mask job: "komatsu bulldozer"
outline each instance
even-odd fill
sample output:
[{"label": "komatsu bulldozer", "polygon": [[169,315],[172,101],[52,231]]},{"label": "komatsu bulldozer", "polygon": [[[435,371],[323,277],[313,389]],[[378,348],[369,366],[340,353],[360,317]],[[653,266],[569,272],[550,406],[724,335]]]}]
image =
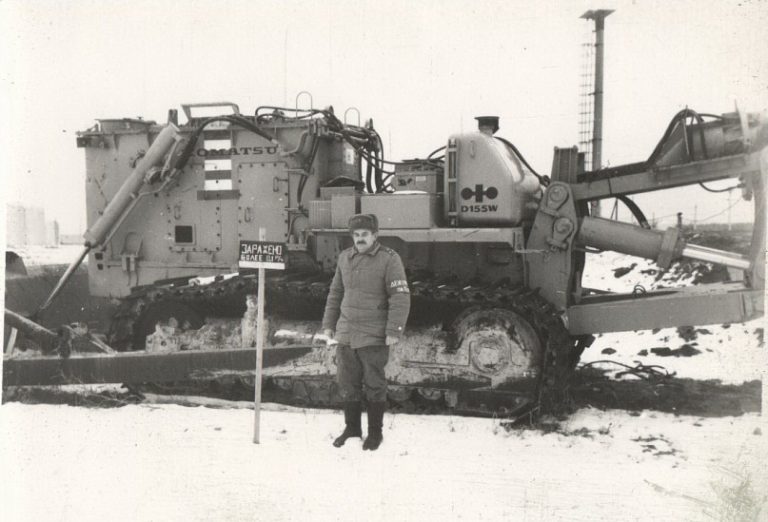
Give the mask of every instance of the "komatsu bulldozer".
[{"label": "komatsu bulldozer", "polygon": [[[240,319],[257,284],[265,284],[269,322],[268,353],[305,345],[306,351],[266,366],[267,382],[311,404],[334,402],[332,349],[317,340],[323,306],[339,252],[351,245],[346,223],[356,213],[375,213],[380,223],[379,241],[398,252],[406,267],[413,299],[406,337],[394,349],[387,370],[391,401],[406,400],[414,394],[447,402],[448,407],[470,402],[488,404],[500,396],[508,412],[558,398],[582,352],[597,333],[745,321],[763,314],[765,223],[765,183],[768,172],[768,119],[762,114],[700,114],[687,109],[674,116],[656,148],[644,162],[585,172],[584,155],[575,148],[556,148],[550,175],[537,173],[513,144],[498,135],[498,117],[478,117],[478,131],[455,134],[426,158],[399,162],[384,160],[382,142],[371,121],[355,125],[340,120],[332,109],[261,107],[246,116],[235,103],[183,104],[184,122],[173,109],[164,124],[141,119],[103,119],[76,138],[85,153],[88,227],[83,252],[39,311],[42,315],[76,265],[86,257],[90,294],[120,300],[110,330],[109,344],[116,349],[168,355],[238,351],[242,346]],[[756,205],[750,255],[745,256],[686,243],[677,228],[654,230],[629,196],[732,178]],[[629,294],[614,294],[581,287],[587,252],[610,250],[654,260],[662,270],[684,258],[727,266],[733,277],[728,282]],[[256,240],[259,228],[266,229],[266,240],[285,244],[286,271],[269,273],[263,282],[238,266],[241,240]],[[590,202],[617,197],[630,208],[638,224],[622,223],[590,214]],[[151,373],[119,374],[112,379],[145,381],[180,378],[176,370],[164,374],[154,366]],[[235,363],[207,360],[210,370],[247,370]],[[87,379],[104,382],[106,371],[89,370]]]}]

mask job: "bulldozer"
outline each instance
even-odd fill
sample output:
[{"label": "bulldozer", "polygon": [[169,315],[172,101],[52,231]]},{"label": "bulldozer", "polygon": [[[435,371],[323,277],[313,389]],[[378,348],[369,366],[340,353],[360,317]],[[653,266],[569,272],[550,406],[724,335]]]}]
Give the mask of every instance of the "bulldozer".
[{"label": "bulldozer", "polygon": [[[584,154],[575,147],[555,148],[551,173],[543,176],[530,165],[514,144],[498,135],[499,117],[480,116],[477,131],[453,134],[426,158],[395,162],[385,159],[382,141],[371,120],[350,124],[332,109],[264,106],[245,116],[234,102],[183,104],[184,123],[173,109],[164,123],[134,118],[103,119],[77,136],[77,146],[85,150],[87,221],[83,249],[32,319],[43,317],[60,290],[86,257],[90,295],[117,301],[106,344],[116,351],[94,357],[72,355],[72,348],[56,349],[51,332],[42,333],[27,319],[6,309],[6,322],[41,339],[59,355],[5,362],[5,385],[41,384],[59,382],[163,382],[199,375],[252,377],[253,350],[243,346],[241,321],[248,297],[264,284],[269,320],[268,347],[265,351],[265,380],[292,400],[315,405],[335,402],[333,353],[319,334],[323,307],[338,255],[352,244],[346,227],[349,217],[360,212],[378,216],[380,242],[398,252],[406,268],[413,302],[405,338],[394,349],[387,370],[390,400],[397,402],[419,397],[455,407],[478,405],[515,413],[559,402],[581,354],[599,333],[746,321],[763,315],[765,236],[765,184],[768,173],[768,120],[765,114],[734,112],[716,115],[686,109],[675,115],[647,160],[605,169],[585,170]],[[748,256],[687,243],[677,228],[656,231],[630,195],[733,179],[754,203],[754,227]],[[654,260],[663,271],[682,258],[726,266],[731,276],[726,282],[621,294],[582,287],[588,252],[613,251]],[[286,271],[268,273],[263,281],[239,266],[241,242],[256,239],[259,228],[266,229],[266,240],[284,245]],[[637,224],[614,221],[590,213],[590,203],[615,197],[629,208]]]}]

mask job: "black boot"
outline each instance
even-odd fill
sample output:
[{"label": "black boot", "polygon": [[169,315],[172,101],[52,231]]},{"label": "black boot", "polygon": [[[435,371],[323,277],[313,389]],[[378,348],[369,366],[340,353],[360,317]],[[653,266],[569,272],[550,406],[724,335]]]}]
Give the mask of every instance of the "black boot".
[{"label": "black boot", "polygon": [[347,439],[351,437],[362,437],[361,422],[362,404],[358,401],[353,402],[344,402],[345,429],[342,434],[334,440],[333,444],[335,447],[339,447],[343,446]]},{"label": "black boot", "polygon": [[368,415],[368,435],[365,440],[363,446],[363,450],[376,450],[382,442],[383,438],[382,430],[383,424],[383,417],[386,406],[386,401],[380,402],[369,402],[367,411]]}]

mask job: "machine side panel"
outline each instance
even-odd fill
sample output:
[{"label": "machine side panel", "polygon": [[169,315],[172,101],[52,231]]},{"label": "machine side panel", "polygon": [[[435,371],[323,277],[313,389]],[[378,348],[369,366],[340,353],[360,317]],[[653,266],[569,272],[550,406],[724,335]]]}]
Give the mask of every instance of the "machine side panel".
[{"label": "machine side panel", "polygon": [[[159,246],[165,243],[166,225],[166,207],[165,198],[158,194],[141,198],[102,250],[93,250],[88,257],[89,285],[92,295],[101,296],[124,295],[130,272],[135,279],[134,263],[125,272],[121,267],[124,262],[133,263],[126,256],[157,258],[166,255]],[[149,148],[150,134],[141,132],[105,134],[100,137],[100,146],[86,148],[86,188],[87,222],[89,228],[98,220],[108,203],[118,191],[132,170],[141,153]]]},{"label": "machine side panel", "polygon": [[[241,162],[237,164],[236,176],[237,184],[241,192],[241,198],[237,222],[229,226],[233,229],[237,228],[239,239],[258,240],[258,229],[263,226],[266,230],[266,240],[284,242],[288,239],[288,215],[285,209],[289,206],[290,201],[289,178],[283,161],[265,162],[261,160],[251,162]],[[237,253],[236,244],[233,253]]]},{"label": "machine side panel", "polygon": [[398,250],[407,269],[413,273],[427,271],[447,280],[454,278],[486,284],[492,284],[505,279],[511,286],[523,286],[523,272],[522,257],[509,246],[501,243],[480,244],[476,243],[407,243],[398,249],[395,243],[385,237],[382,242]]},{"label": "machine side panel", "polygon": [[[203,131],[186,166],[173,181],[161,190],[159,181],[146,185],[141,191],[145,194],[117,228],[103,249],[92,252],[88,262],[91,295],[117,297],[128,295],[133,287],[150,284],[157,280],[191,276],[206,276],[236,271],[239,239],[255,239],[259,227],[266,227],[268,240],[293,242],[306,240],[307,221],[297,207],[317,196],[319,182],[341,174],[353,175],[342,168],[347,164],[341,145],[311,134],[306,125],[279,128],[280,146],[240,127],[213,125]],[[98,219],[109,201],[120,188],[143,150],[147,150],[156,127],[145,127],[138,130],[98,132],[85,139],[87,171],[86,189],[89,227]],[[359,168],[359,159],[352,155],[349,169]],[[329,148],[338,151],[329,155]]]}]

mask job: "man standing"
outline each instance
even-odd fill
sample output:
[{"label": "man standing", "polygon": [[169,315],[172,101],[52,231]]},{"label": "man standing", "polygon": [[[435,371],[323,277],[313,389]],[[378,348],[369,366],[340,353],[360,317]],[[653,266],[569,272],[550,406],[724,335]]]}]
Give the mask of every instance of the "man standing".
[{"label": "man standing", "polygon": [[389,347],[397,343],[403,333],[410,307],[410,294],[402,261],[395,251],[378,243],[378,220],[374,214],[358,214],[349,219],[349,229],[354,245],[340,254],[326,304],[323,322],[324,334],[338,342],[336,350],[337,380],[344,405],[345,429],[333,442],[334,446],[341,447],[349,437],[362,437],[361,420],[363,394],[367,400],[368,435],[363,444],[363,450],[376,450],[382,442],[383,416],[386,404],[387,385],[384,371],[389,355]]}]

